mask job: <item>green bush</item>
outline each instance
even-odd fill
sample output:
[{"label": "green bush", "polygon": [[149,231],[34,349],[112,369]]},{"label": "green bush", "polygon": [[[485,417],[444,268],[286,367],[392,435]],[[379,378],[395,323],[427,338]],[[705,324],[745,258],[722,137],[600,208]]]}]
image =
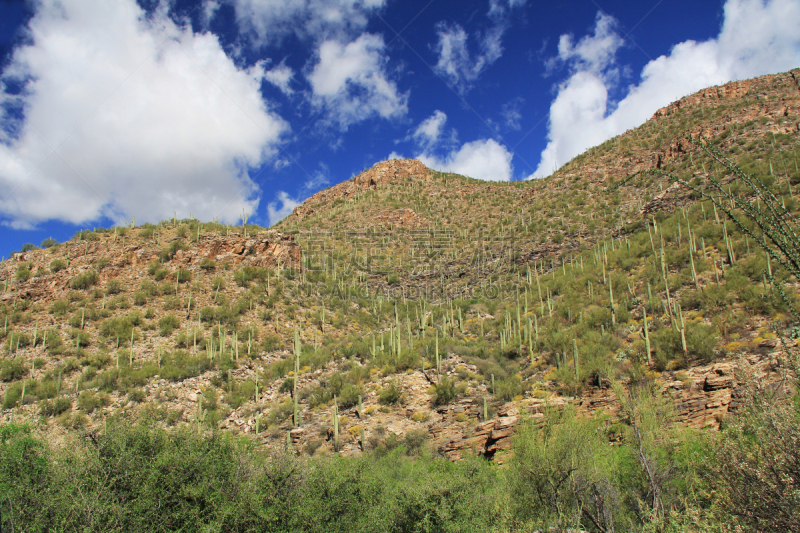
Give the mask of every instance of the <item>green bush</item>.
[{"label": "green bush", "polygon": [[13,359],[0,362],[0,381],[7,382],[15,381],[23,378],[28,374],[29,370],[27,366],[22,359]]},{"label": "green bush", "polygon": [[160,335],[165,337],[171,335],[174,330],[180,327],[180,320],[174,315],[170,314],[163,317],[158,321],[158,326]]},{"label": "green bush", "polygon": [[390,381],[389,384],[380,389],[378,393],[378,397],[380,405],[393,405],[401,402],[403,398],[402,391],[397,386],[395,381]]},{"label": "green bush", "polygon": [[106,294],[110,295],[119,294],[122,290],[122,283],[116,279],[112,279],[107,282],[106,287]]},{"label": "green bush", "polygon": [[134,304],[138,306],[141,306],[146,305],[147,301],[147,295],[145,292],[141,291],[136,291],[134,294]]},{"label": "green bush", "polygon": [[59,415],[71,409],[72,405],[71,399],[64,397],[60,397],[53,400],[45,400],[40,403],[40,415],[47,417],[51,417]]},{"label": "green bush", "polygon": [[98,275],[96,271],[88,271],[73,278],[70,283],[71,288],[77,290],[85,290],[97,283],[98,279]]},{"label": "green bush", "polygon": [[79,230],[72,239],[82,241],[96,241],[99,239],[98,235],[93,232],[89,230]]},{"label": "green bush", "polygon": [[58,272],[67,268],[67,263],[64,261],[59,259],[55,259],[50,262],[49,268],[50,267],[51,272]]},{"label": "green bush", "polygon": [[455,399],[457,395],[455,381],[450,379],[446,376],[441,376],[438,382],[433,386],[433,390],[431,395],[433,404],[436,406],[446,405]]},{"label": "green bush", "polygon": [[130,316],[114,317],[104,320],[100,327],[99,334],[109,340],[115,345],[119,341],[119,345],[123,346],[130,341],[132,332],[134,331],[134,325]]},{"label": "green bush", "polygon": [[87,413],[91,413],[100,407],[106,406],[110,404],[110,397],[105,393],[99,393],[94,391],[86,390],[80,393],[77,402],[79,408]]},{"label": "green bush", "polygon": [[22,282],[26,281],[30,278],[31,274],[30,268],[27,263],[23,263],[18,266],[16,276],[16,281]]},{"label": "green bush", "polygon": [[182,240],[178,239],[179,240],[172,241],[168,247],[163,250],[159,254],[159,260],[162,262],[166,262],[171,260],[179,250],[183,250],[186,249],[186,245],[183,244]]},{"label": "green bush", "polygon": [[192,281],[192,275],[191,271],[185,268],[179,268],[175,273],[176,278],[179,283],[186,283]]},{"label": "green bush", "polygon": [[234,279],[238,285],[247,288],[251,282],[256,279],[260,279],[265,280],[267,276],[266,270],[248,265],[234,273]]}]

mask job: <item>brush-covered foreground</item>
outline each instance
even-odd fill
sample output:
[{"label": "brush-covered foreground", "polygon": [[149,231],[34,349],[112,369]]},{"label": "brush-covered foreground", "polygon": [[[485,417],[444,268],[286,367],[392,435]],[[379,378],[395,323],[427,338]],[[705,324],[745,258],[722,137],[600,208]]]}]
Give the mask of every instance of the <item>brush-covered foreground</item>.
[{"label": "brush-covered foreground", "polygon": [[652,383],[641,382],[631,389],[625,403],[630,422],[625,445],[608,446],[608,420],[578,416],[572,408],[549,411],[543,422],[523,424],[515,440],[515,456],[506,468],[478,458],[455,462],[434,458],[424,440],[393,441],[357,458],[329,455],[306,458],[289,453],[266,453],[250,438],[180,429],[168,432],[154,426],[151,420],[110,419],[102,432],[71,432],[56,446],[25,425],[0,425],[0,487],[3,531],[192,531],[265,532],[415,532],[550,531],[788,531],[800,528],[800,414],[797,404],[751,386],[748,396],[751,407],[735,423],[716,435],[675,428],[669,424],[670,406],[653,395]]}]

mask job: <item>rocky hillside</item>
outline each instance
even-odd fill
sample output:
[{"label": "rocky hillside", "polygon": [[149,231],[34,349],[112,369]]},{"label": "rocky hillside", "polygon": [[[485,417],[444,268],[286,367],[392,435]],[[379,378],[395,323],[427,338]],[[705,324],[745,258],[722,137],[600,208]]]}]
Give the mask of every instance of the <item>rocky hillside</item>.
[{"label": "rocky hillside", "polygon": [[[699,185],[709,176],[729,179],[710,157],[685,139],[702,135],[748,172],[760,175],[790,210],[795,210],[800,120],[800,70],[706,89],[661,109],[646,123],[580,155],[547,178],[533,182],[490,183],[430,170],[416,160],[386,161],[308,199],[274,229],[172,220],[153,225],[79,232],[71,241],[21,253],[0,264],[0,320],[4,354],[0,366],[3,417],[34,422],[45,431],[100,426],[107,417],[145,414],[166,427],[188,424],[200,431],[223,430],[250,435],[264,445],[309,454],[356,453],[376,447],[430,447],[453,459],[479,453],[502,462],[511,448],[513,431],[522,417],[541,417],[546,407],[574,403],[585,413],[618,415],[620,404],[611,384],[649,381],[674,402],[674,419],[693,427],[715,429],[736,404],[741,370],[779,384],[788,371],[779,339],[790,323],[787,306],[765,282],[761,269],[772,268],[785,283],[790,279],[716,210],[681,186],[637,171],[658,168]],[[620,438],[611,425],[609,440]],[[791,299],[797,288],[787,283]]]}]

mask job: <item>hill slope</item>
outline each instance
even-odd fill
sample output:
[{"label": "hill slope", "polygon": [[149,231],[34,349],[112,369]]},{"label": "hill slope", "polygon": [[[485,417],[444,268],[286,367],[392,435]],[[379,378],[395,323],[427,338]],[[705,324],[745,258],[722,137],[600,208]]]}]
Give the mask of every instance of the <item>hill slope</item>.
[{"label": "hill slope", "polygon": [[[412,448],[428,440],[451,459],[478,452],[502,461],[520,414],[541,415],[544,405],[575,402],[592,413],[620,408],[610,383],[649,380],[674,397],[678,419],[697,427],[717,427],[736,400],[735,361],[744,360],[771,381],[784,374],[775,332],[788,324],[787,309],[762,282],[765,256],[706,204],[666,181],[635,173],[658,167],[697,183],[719,169],[685,137],[703,135],[748,171],[765,176],[790,209],[795,208],[800,117],[800,70],[704,90],[659,110],[649,122],[578,156],[548,178],[532,182],[490,183],[433,171],[412,160],[382,162],[352,179],[312,196],[270,232],[252,226],[232,228],[190,220],[80,233],[70,242],[17,255],[0,266],[0,318],[6,353],[0,371],[4,416],[35,421],[47,429],[98,425],[108,416],[146,411],[166,426],[185,424],[252,434],[268,446],[283,447],[289,437],[295,450],[309,454],[338,450],[347,453],[405,442]],[[648,318],[648,342],[644,338],[644,311]]]}]

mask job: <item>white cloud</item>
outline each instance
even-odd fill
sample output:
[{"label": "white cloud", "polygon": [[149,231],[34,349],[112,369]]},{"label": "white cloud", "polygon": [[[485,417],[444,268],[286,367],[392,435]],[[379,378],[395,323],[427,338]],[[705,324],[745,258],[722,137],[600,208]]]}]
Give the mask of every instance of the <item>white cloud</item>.
[{"label": "white cloud", "polygon": [[[181,216],[235,220],[242,211],[254,212],[259,201],[259,189],[246,172],[270,158],[288,125],[266,107],[258,91],[265,71],[258,65],[248,70],[238,69],[225,54],[215,36],[176,26],[166,15],[163,6],[148,18],[133,0],[106,2],[98,0],[42,0],[29,24],[29,41],[16,49],[2,76],[3,82],[23,81],[24,118],[2,115],[2,131],[16,133],[0,140],[0,198],[9,197],[0,207],[1,213],[13,227],[29,227],[50,218],[79,223],[93,220],[102,215],[146,221],[170,216],[175,210]],[[16,99],[4,90],[0,95],[2,106]]]},{"label": "white cloud", "polygon": [[503,52],[502,38],[509,25],[510,10],[525,4],[526,0],[490,0],[487,15],[491,22],[491,27],[474,35],[478,42],[479,52],[473,56],[469,50],[469,37],[463,27],[455,23],[440,22],[437,26],[437,43],[435,50],[439,58],[433,69],[458,91],[463,94],[467,92],[484,71],[501,57]]},{"label": "white cloud", "polygon": [[334,40],[325,41],[320,44],[316,63],[307,77],[312,88],[312,103],[317,107],[326,109],[331,120],[338,123],[342,129],[347,129],[349,125],[376,116],[387,119],[399,118],[407,113],[408,93],[399,93],[396,84],[388,78],[385,68],[387,60],[384,54],[385,46],[382,35],[363,34],[346,45]]},{"label": "white cloud", "polygon": [[461,93],[466,92],[474,81],[480,76],[484,69],[501,57],[503,51],[501,41],[502,35],[505,29],[504,25],[498,25],[489,30],[480,42],[481,52],[472,57],[468,49],[468,36],[464,29],[458,24],[449,24],[442,22],[437,27],[438,42],[436,48],[438,56],[438,61],[434,68],[437,73],[443,77]]},{"label": "white cloud", "polygon": [[286,95],[290,95],[294,92],[290,85],[291,82],[294,76],[293,70],[282,62],[282,63],[265,72],[264,78],[279,89]]},{"label": "white cloud", "polygon": [[305,182],[301,190],[301,195],[308,196],[317,192],[326,186],[330,184],[329,173],[329,168],[324,163],[320,163],[321,170],[315,171]]},{"label": "white cloud", "polygon": [[523,107],[525,100],[520,97],[516,97],[502,106],[501,116],[503,117],[505,126],[510,129],[515,130],[519,130],[521,126],[520,122],[522,118],[521,108]]},{"label": "white cloud", "polygon": [[335,39],[342,40],[359,33],[366,27],[370,15],[384,6],[386,0],[228,0],[234,5],[237,21],[241,29],[250,36],[256,44],[268,44],[291,34],[295,34],[302,38],[311,38],[315,40]]},{"label": "white cloud", "polygon": [[466,143],[458,149],[451,152],[443,158],[428,154],[421,154],[416,157],[430,168],[441,171],[456,173],[478,179],[493,181],[507,181],[511,179],[513,170],[511,165],[512,155],[506,148],[492,139],[485,139]]},{"label": "white cloud", "polygon": [[[267,211],[270,227],[290,215],[296,207],[303,202],[291,198],[285,191],[279,191],[277,195],[277,200],[267,204]],[[278,209],[278,203],[282,206]]]},{"label": "white cloud", "polygon": [[598,12],[595,23],[594,34],[585,36],[575,44],[572,35],[566,34],[561,36],[559,40],[557,59],[563,62],[570,62],[573,70],[582,71],[588,70],[594,72],[601,72],[614,63],[617,50],[623,45],[624,41],[616,32],[616,22],[614,18]]},{"label": "white cloud", "polygon": [[427,149],[438,144],[443,132],[444,126],[448,116],[440,110],[436,110],[430,117],[421,122],[419,126],[414,131],[411,136],[419,145]]},{"label": "white cloud", "polygon": [[542,177],[585,150],[644,122],[658,109],[680,98],[709,86],[791,69],[800,64],[800,4],[795,0],[728,0],[724,8],[724,20],[718,37],[704,42],[686,41],[674,46],[670,53],[649,62],[641,71],[639,84],[628,87],[626,96],[614,106],[608,100],[608,92],[616,83],[614,59],[595,46],[597,38],[613,45],[619,42],[610,32],[614,29],[599,16],[595,32],[595,41],[585,37],[576,45],[562,36],[559,46],[559,59],[570,62],[572,75],[559,86],[557,96],[551,105],[547,148],[542,153],[539,167],[530,177]]}]

